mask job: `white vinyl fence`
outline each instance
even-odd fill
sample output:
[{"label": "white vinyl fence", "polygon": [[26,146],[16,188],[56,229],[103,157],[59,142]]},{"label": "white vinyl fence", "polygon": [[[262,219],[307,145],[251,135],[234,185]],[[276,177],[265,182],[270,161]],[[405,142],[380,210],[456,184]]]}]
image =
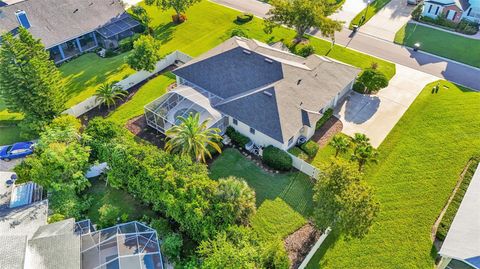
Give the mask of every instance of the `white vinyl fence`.
[{"label": "white vinyl fence", "polygon": [[317,251],[329,234],[331,230],[330,228],[327,228],[325,232],[323,233],[304,259],[298,269],[305,269],[311,259]]},{"label": "white vinyl fence", "polygon": [[319,169],[315,167],[301,159],[287,152],[291,157],[293,166],[294,167],[305,174],[311,177],[312,178],[318,179],[318,178],[320,171]]},{"label": "white vinyl fence", "polygon": [[[179,51],[174,51],[158,62],[157,62],[155,70],[153,72],[141,71],[135,73],[129,76],[125,79],[116,84],[120,86],[125,90],[127,90],[164,69],[178,61],[185,63],[191,60],[192,57],[183,53]],[[82,102],[70,108],[63,112],[63,114],[69,114],[78,117],[98,106],[99,104],[94,96],[88,98]]]}]

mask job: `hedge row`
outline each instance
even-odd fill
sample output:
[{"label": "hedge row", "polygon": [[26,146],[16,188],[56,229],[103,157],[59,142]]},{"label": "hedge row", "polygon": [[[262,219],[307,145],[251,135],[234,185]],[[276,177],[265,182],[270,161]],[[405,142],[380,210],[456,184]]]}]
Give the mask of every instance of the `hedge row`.
[{"label": "hedge row", "polygon": [[290,155],[286,152],[282,150],[271,145],[266,147],[263,151],[263,162],[268,166],[274,169],[283,171],[287,171],[292,169],[292,159]]},{"label": "hedge row", "polygon": [[310,140],[308,141],[300,146],[300,147],[310,158],[314,158],[316,155],[319,149],[319,145],[315,142]]},{"label": "hedge row", "polygon": [[319,120],[316,124],[316,130],[320,129],[332,116],[333,114],[333,109],[330,108],[326,110],[323,116]]},{"label": "hedge row", "polygon": [[229,126],[226,131],[227,136],[237,145],[241,147],[245,147],[246,144],[250,142],[250,139],[242,134],[236,131],[233,127]]}]

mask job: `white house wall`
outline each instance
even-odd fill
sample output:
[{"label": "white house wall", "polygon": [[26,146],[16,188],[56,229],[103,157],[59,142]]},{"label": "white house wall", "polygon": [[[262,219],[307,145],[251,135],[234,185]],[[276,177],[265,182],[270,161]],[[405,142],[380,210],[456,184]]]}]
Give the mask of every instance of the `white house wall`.
[{"label": "white house wall", "polygon": [[233,118],[229,116],[228,118],[229,120],[229,125],[239,132],[240,133],[246,136],[251,139],[254,143],[261,146],[265,146],[272,145],[278,148],[286,150],[286,145],[281,143],[267,135],[264,134],[257,130],[255,130],[255,134],[250,133],[250,126],[238,120],[237,119],[238,124],[234,124],[233,122]]}]

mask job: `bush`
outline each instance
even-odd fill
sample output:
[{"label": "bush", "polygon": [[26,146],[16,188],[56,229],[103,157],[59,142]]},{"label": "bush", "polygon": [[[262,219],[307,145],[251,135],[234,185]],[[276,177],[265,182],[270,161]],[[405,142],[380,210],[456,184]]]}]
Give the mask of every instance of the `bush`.
[{"label": "bush", "polygon": [[60,221],[65,220],[65,216],[61,214],[57,213],[54,214],[48,217],[48,222],[49,224],[52,223]]},{"label": "bush", "polygon": [[316,124],[316,130],[320,129],[332,116],[333,114],[333,109],[329,108],[330,109],[327,109],[323,115]]},{"label": "bush", "polygon": [[237,36],[240,37],[248,38],[248,36],[242,29],[238,28],[234,28],[231,32],[231,37]]},{"label": "bush", "polygon": [[316,155],[319,149],[319,145],[315,142],[310,140],[308,141],[300,146],[300,147],[310,158],[314,158]]},{"label": "bush", "polygon": [[263,150],[263,156],[262,158],[264,163],[268,166],[272,168],[277,170],[286,171],[291,170],[292,166],[292,159],[290,155],[286,152],[282,150],[271,145],[270,145]]},{"label": "bush", "polygon": [[170,224],[168,220],[163,218],[158,218],[151,220],[149,226],[156,230],[159,237],[163,239],[169,234],[170,234],[173,232]]},{"label": "bush", "polygon": [[236,21],[239,23],[245,23],[251,21],[253,18],[253,14],[247,13],[243,13],[242,15],[238,15]]},{"label": "bush", "polygon": [[413,19],[417,21],[420,20],[423,8],[423,4],[420,4],[416,6],[414,10],[413,10],[411,14],[412,18]]},{"label": "bush", "polygon": [[291,148],[287,151],[291,154],[303,160],[307,160],[308,159],[308,155],[298,147],[296,146]]},{"label": "bush", "polygon": [[303,57],[307,57],[315,53],[315,48],[311,45],[306,45],[299,49],[297,54]]},{"label": "bush", "polygon": [[366,93],[378,92],[379,90],[388,86],[388,80],[386,76],[381,72],[376,70],[370,69],[366,69],[362,73],[357,80],[358,81],[364,85],[366,89],[365,90]]},{"label": "bush", "polygon": [[243,147],[248,143],[250,142],[250,139],[242,134],[236,131],[233,127],[229,126],[230,127],[227,127],[226,133],[237,146]]},{"label": "bush", "polygon": [[356,92],[361,93],[361,94],[365,93],[366,86],[365,88],[365,86],[362,82],[356,81],[353,85],[352,89]]},{"label": "bush", "polygon": [[135,34],[130,37],[126,38],[125,38],[119,41],[119,49],[122,53],[125,52],[129,51],[133,49],[133,44],[140,36],[140,34]]},{"label": "bush", "polygon": [[105,53],[105,57],[107,58],[116,56],[117,54],[114,50],[110,49],[106,49]]},{"label": "bush", "polygon": [[120,216],[120,208],[117,207],[110,204],[104,204],[103,206],[99,208],[98,213],[99,211],[99,223],[101,227],[109,227],[115,225],[117,222],[117,218],[121,217]]},{"label": "bush", "polygon": [[464,19],[457,23],[447,19],[443,13],[436,18],[433,18],[425,16],[419,18],[418,20],[424,23],[437,26],[451,31],[455,31],[463,34],[472,35],[476,34],[479,30],[479,24],[468,20]]},{"label": "bush", "polygon": [[176,233],[171,233],[166,236],[162,242],[161,246],[162,254],[163,254],[168,258],[170,262],[173,261],[178,262],[179,260],[181,249],[182,251],[183,241],[182,236]]}]

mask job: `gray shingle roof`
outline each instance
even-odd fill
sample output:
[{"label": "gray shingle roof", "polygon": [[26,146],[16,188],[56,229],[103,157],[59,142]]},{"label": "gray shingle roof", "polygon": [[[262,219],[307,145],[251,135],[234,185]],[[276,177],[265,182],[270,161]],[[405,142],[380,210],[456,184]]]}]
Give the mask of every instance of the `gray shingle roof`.
[{"label": "gray shingle roof", "polygon": [[24,10],[26,13],[31,25],[30,31],[34,37],[41,39],[43,44],[48,48],[84,34],[91,32],[109,23],[114,21],[125,12],[123,5],[119,0],[26,0],[10,5],[0,7],[0,34],[14,30],[20,26],[14,13],[18,10]]},{"label": "gray shingle roof", "polygon": [[177,75],[225,99],[214,107],[220,111],[245,123],[251,127],[283,143],[298,132],[304,125],[313,126],[321,116],[320,111],[357,76],[360,70],[354,67],[323,57],[312,55],[307,58],[300,57],[257,41],[235,37],[228,40],[206,53],[173,71]]},{"label": "gray shingle roof", "polygon": [[0,235],[0,268],[17,269],[24,269],[25,255],[26,250],[27,236],[11,235],[6,234],[4,235]]}]

